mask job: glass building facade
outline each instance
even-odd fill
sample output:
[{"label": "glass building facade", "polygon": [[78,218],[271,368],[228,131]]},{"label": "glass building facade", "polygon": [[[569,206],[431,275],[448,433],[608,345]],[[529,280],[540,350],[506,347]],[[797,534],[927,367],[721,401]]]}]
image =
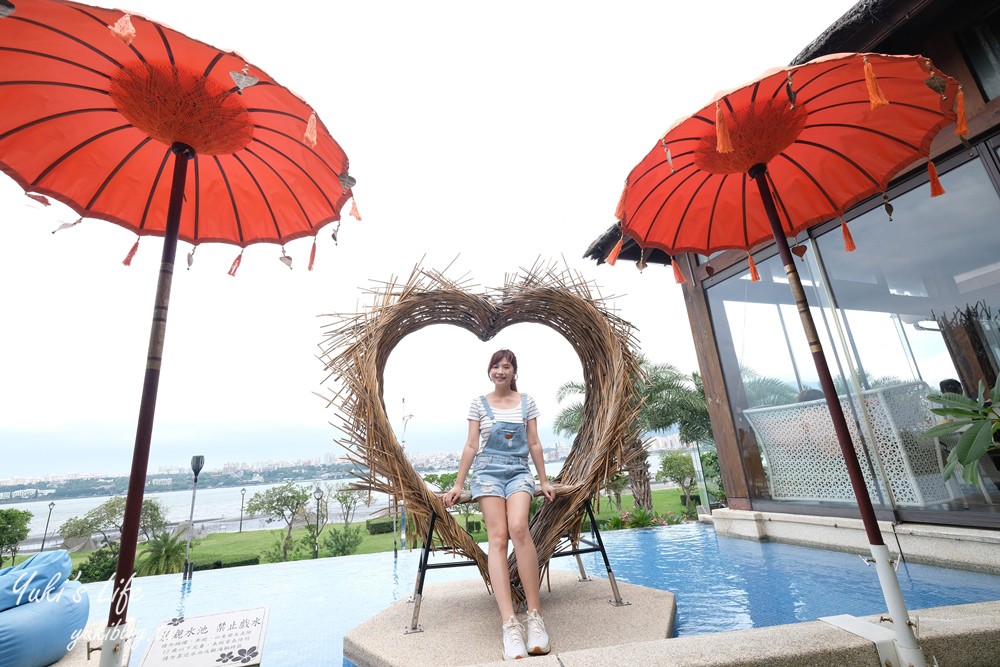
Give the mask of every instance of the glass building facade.
[{"label": "glass building facade", "polygon": [[[937,164],[946,195],[931,199],[925,171],[920,170],[888,191],[888,208],[882,196],[854,208],[847,219],[857,250],[846,252],[839,220],[817,227],[795,240],[798,268],[875,508],[902,520],[1000,527],[1000,457],[986,455],[975,472],[975,484],[967,484],[960,471],[946,480],[944,466],[957,440],[956,436],[928,437],[923,433],[941,418],[931,413],[927,395],[940,390],[942,381],[957,380],[966,394],[976,395],[980,379],[992,387],[1000,358],[1000,138],[987,138]],[[857,506],[811,355],[780,259],[773,246],[753,254],[761,281],[751,282],[746,261],[708,274],[701,282],[735,434],[745,489],[752,509],[823,514]]]}]

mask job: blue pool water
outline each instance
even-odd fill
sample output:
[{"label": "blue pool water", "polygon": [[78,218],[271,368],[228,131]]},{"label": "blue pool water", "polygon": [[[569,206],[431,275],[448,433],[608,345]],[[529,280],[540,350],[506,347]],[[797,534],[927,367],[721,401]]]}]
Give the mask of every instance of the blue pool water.
[{"label": "blue pool water", "polygon": [[[674,592],[678,607],[677,634],[683,636],[799,622],[835,614],[869,615],[886,609],[874,570],[854,554],[717,536],[712,528],[701,523],[677,526],[602,532],[617,580]],[[183,590],[180,575],[137,578],[129,613],[140,633],[133,648],[130,667],[138,667],[146,650],[148,636],[160,622],[182,614],[188,617],[261,606],[270,608],[263,655],[267,667],[303,665],[351,665],[342,658],[343,634],[397,600],[408,598],[412,594],[419,553],[402,551],[395,561],[392,552],[197,572],[188,590]],[[902,564],[897,572],[906,602],[910,610],[1000,599],[1000,576],[915,564]],[[110,590],[100,584],[89,584],[92,622],[106,620]],[[475,568],[432,569],[427,583],[480,578]],[[587,571],[593,576],[605,573],[599,553],[582,556]],[[553,559],[552,568],[577,571],[574,558]]]}]

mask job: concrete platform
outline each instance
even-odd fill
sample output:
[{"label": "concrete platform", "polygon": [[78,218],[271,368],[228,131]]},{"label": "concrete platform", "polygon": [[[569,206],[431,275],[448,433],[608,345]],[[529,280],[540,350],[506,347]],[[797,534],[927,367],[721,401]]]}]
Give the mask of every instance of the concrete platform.
[{"label": "concrete platform", "polygon": [[[619,582],[622,598],[632,605],[618,608],[607,603],[612,594],[607,579],[578,582],[574,572],[552,572],[552,592],[542,591],[543,610],[553,647],[550,655],[528,658],[534,667],[605,667],[609,665],[665,665],[681,667],[877,667],[880,661],[873,642],[824,622],[816,621],[756,629],[671,638],[676,609],[673,594]],[[427,585],[419,622],[425,632],[403,635],[412,617],[413,605],[401,600],[348,633],[344,639],[344,656],[360,667],[442,666],[501,667],[501,643],[497,610],[480,580]],[[996,667],[1000,653],[1000,601],[910,611],[919,644],[928,657],[928,664]],[[892,627],[878,616],[863,617],[871,624]]]},{"label": "concrete platform", "polygon": [[[434,665],[445,667],[494,662],[502,658],[500,619],[495,603],[480,579],[425,585],[419,621],[423,632],[404,634],[412,619],[413,604],[402,599],[349,632],[344,636],[344,656],[360,667],[397,667],[405,665]],[[613,596],[609,581],[602,579],[579,581],[576,572],[551,571],[551,591],[542,583],[542,609],[552,648],[551,656],[531,659],[538,664],[558,664],[557,654],[595,649],[620,644],[630,644],[667,639],[673,632],[676,610],[673,593],[619,582],[620,597],[629,605],[618,607],[609,603]]]},{"label": "concrete platform", "polygon": [[[107,623],[105,622],[87,624],[81,635],[74,644],[73,649],[60,660],[54,663],[54,667],[94,667],[99,663],[101,655],[100,650],[94,650],[88,657],[88,642],[92,649],[101,647]],[[132,640],[128,640],[123,643],[121,665],[128,665],[131,655]],[[136,630],[135,620],[127,620],[126,625],[126,633],[128,637],[134,637]]]}]

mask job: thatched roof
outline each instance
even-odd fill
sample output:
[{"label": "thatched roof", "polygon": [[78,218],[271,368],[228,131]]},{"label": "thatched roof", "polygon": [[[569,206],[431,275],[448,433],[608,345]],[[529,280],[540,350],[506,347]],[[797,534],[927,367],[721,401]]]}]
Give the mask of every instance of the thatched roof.
[{"label": "thatched roof", "polygon": [[[592,242],[583,255],[584,258],[594,259],[598,265],[605,263],[606,258],[622,236],[620,225],[616,222],[600,236]],[[622,249],[618,257],[619,261],[633,261],[638,263],[642,254],[642,250],[634,240],[626,236],[623,243]],[[651,249],[646,255],[646,264],[654,264],[671,265],[671,257],[659,249]]]},{"label": "thatched roof", "polygon": [[942,11],[943,3],[938,0],[860,0],[843,15],[810,43],[791,61],[790,65],[799,65],[821,56],[842,52],[883,51],[879,47],[889,36],[901,30],[904,24],[911,22],[932,5],[937,5],[933,13]]}]

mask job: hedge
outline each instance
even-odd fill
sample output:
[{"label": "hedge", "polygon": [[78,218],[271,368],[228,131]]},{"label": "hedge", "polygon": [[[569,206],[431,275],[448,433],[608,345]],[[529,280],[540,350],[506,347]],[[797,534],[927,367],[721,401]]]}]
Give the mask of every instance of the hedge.
[{"label": "hedge", "polygon": [[393,533],[393,522],[391,518],[368,519],[366,522],[366,527],[369,534],[373,535],[389,533]]}]

